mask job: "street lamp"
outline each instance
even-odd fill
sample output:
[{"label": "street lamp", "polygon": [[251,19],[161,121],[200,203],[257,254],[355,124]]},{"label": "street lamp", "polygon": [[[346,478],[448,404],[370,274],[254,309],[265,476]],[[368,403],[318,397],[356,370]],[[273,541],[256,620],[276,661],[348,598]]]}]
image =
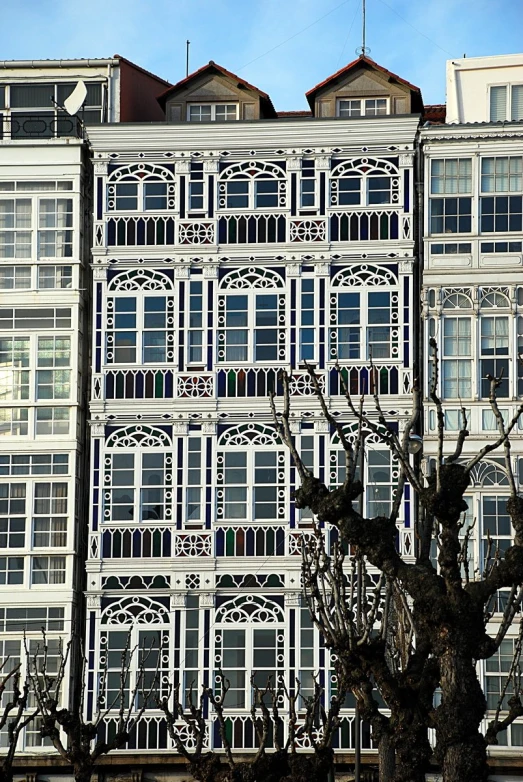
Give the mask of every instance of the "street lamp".
[{"label": "street lamp", "polygon": [[414,434],[409,434],[408,449],[409,454],[415,455],[421,452],[423,448],[423,440],[420,435]]}]

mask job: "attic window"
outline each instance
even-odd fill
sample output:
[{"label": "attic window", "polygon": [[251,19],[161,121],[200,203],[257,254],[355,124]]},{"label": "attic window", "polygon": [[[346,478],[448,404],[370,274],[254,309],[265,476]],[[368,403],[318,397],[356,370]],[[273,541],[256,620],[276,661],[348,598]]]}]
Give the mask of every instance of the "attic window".
[{"label": "attic window", "polygon": [[238,104],[223,104],[190,104],[188,107],[188,121],[194,122],[231,121],[238,119]]},{"label": "attic window", "polygon": [[342,117],[363,117],[383,115],[388,114],[388,100],[384,98],[373,99],[352,99],[348,100],[340,99],[337,104],[337,116]]}]

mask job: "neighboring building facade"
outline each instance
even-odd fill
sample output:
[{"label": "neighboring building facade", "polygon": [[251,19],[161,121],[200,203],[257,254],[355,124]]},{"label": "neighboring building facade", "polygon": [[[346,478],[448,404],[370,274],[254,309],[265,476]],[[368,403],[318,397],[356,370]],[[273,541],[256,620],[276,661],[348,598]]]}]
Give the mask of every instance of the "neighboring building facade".
[{"label": "neighboring building facade", "polygon": [[[311,515],[294,509],[295,470],[272,425],[268,393],[281,390],[280,370],[292,372],[293,429],[303,456],[326,482],[336,484],[343,475],[343,455],[316,402],[304,362],[314,365],[333,411],[351,428],[334,363],[337,357],[353,394],[379,390],[384,404],[398,423],[409,408],[415,340],[414,144],[422,105],[419,90],[363,57],[308,93],[314,117],[276,119],[269,97],[213,62],[167,91],[160,101],[174,124],[88,127],[94,162],[95,214],[93,260],[93,366],[91,408],[92,496],[87,568],[88,633],[93,683],[101,656],[117,660],[129,629],[134,641],[165,645],[162,672],[166,684],[178,671],[182,688],[207,683],[219,688],[217,669],[222,668],[232,684],[227,699],[234,747],[252,749],[250,672],[264,683],[269,673],[300,680],[307,695],[315,670],[330,696],[333,686],[331,666],[300,597],[300,537],[310,529]],[[389,505],[398,469],[368,432],[368,513],[375,514]],[[161,712],[150,709],[127,749],[135,766],[147,764],[147,754],[172,748]],[[353,750],[354,711],[347,709],[339,739],[340,758]],[[412,553],[411,507],[408,493],[399,526],[403,552]],[[173,765],[175,752],[162,754],[162,763]],[[211,746],[220,747],[219,735],[210,729]],[[370,750],[369,732],[363,729],[363,748]]]},{"label": "neighboring building facade", "polygon": [[[470,435],[465,444],[465,454],[475,454],[485,443],[499,436],[489,402],[490,385],[487,375],[504,376],[497,393],[500,408],[506,420],[511,419],[521,403],[523,392],[523,371],[520,357],[523,346],[522,210],[523,196],[523,125],[523,56],[468,58],[447,63],[447,124],[422,128],[421,137],[424,165],[425,213],[422,299],[424,336],[422,355],[426,371],[426,393],[430,380],[428,339],[437,339],[440,362],[439,392],[444,402],[446,430],[456,433],[461,424],[460,407],[466,408]],[[471,575],[484,569],[489,537],[502,551],[510,545],[513,531],[506,510],[509,488],[502,454],[496,453],[476,468],[468,495],[469,509],[466,526],[473,525],[469,555]],[[513,653],[513,645],[519,629],[516,622],[496,655],[481,666],[489,709],[495,709]],[[500,746],[490,750],[501,767],[505,757],[523,745],[523,723],[518,719],[500,738]],[[426,398],[424,452],[429,460],[436,447],[436,426],[434,406]],[[514,473],[523,485],[523,449],[521,423],[511,441]],[[492,630],[501,619],[502,598],[492,608]]]},{"label": "neighboring building facade", "polygon": [[[89,150],[79,118],[93,123],[141,117],[132,107],[133,93],[150,91],[156,103],[151,120],[163,115],[155,98],[168,84],[152,77],[121,58],[106,60],[0,62],[0,662],[12,667],[21,661],[25,672],[24,632],[31,652],[42,645],[41,628],[46,628],[52,666],[57,662],[59,638],[68,639],[72,628],[82,632],[84,620],[82,593],[85,587],[86,518],[88,459],[86,432],[90,346],[89,342],[90,258],[92,226],[92,178]],[[49,742],[41,740],[38,719],[21,734],[19,766],[29,771],[29,756],[49,751]],[[78,117],[71,117],[53,103],[61,105],[81,78],[87,85],[87,99]],[[129,86],[129,71],[136,69],[139,86]],[[66,675],[65,704],[71,698],[70,675]],[[5,746],[6,735],[1,731],[0,746]]]}]

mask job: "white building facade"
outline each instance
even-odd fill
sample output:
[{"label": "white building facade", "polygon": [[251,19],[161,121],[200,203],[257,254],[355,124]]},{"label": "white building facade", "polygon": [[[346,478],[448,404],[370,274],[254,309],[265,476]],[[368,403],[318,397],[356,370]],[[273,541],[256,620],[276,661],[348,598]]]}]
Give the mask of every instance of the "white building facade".
[{"label": "white building facade", "polygon": [[[426,371],[426,394],[430,384],[429,338],[437,339],[440,362],[439,392],[445,407],[445,426],[451,438],[461,425],[460,407],[466,408],[470,435],[465,444],[465,454],[474,454],[487,442],[497,438],[497,428],[489,402],[490,383],[487,376],[504,377],[497,392],[499,406],[506,420],[511,420],[521,403],[523,392],[523,372],[520,357],[523,344],[523,252],[522,248],[523,158],[523,111],[519,102],[523,84],[523,55],[467,59],[447,63],[447,124],[422,128],[421,137],[424,165],[424,247],[422,297],[424,339],[422,355]],[[502,551],[511,545],[513,532],[506,510],[509,488],[502,454],[494,453],[476,469],[467,498],[469,508],[466,526],[473,525],[469,558],[470,576],[483,571],[489,545]],[[518,629],[516,621],[497,654],[480,666],[489,710],[495,710],[510,664]],[[518,719],[499,739],[500,746],[490,750],[502,767],[505,757],[523,745],[523,724]],[[428,460],[436,448],[435,409],[426,398],[424,452]],[[523,485],[521,423],[511,442],[514,473]],[[502,617],[503,596],[491,605],[493,632]]]},{"label": "white building facade", "polygon": [[[121,71],[132,72],[132,64],[114,58],[106,60],[0,62],[0,664],[8,659],[6,670],[20,663],[25,677],[24,633],[31,653],[43,645],[42,628],[46,629],[51,666],[57,664],[60,638],[65,648],[72,632],[82,634],[85,618],[83,599],[87,539],[88,457],[86,431],[89,367],[90,256],[92,229],[92,170],[83,123],[121,120],[121,112],[129,114],[130,87],[122,92]],[[39,719],[29,724],[20,737],[18,766],[28,770],[42,752],[49,753],[50,741],[41,739]],[[80,79],[86,84],[87,98],[77,116],[69,116],[61,107]],[[67,672],[62,698],[64,705],[69,704],[71,678]],[[7,729],[0,734],[0,746],[6,747]],[[157,94],[169,84],[158,79]],[[155,80],[139,71],[139,79]]]},{"label": "white building facade", "polygon": [[[252,671],[265,683],[269,674],[300,679],[307,694],[316,670],[329,698],[334,686],[330,662],[300,598],[301,538],[310,529],[311,516],[294,508],[295,469],[272,424],[268,393],[281,390],[280,370],[292,373],[293,428],[302,454],[325,482],[338,483],[343,470],[340,445],[322,417],[304,363],[314,364],[331,409],[350,425],[335,366],[337,357],[353,394],[370,393],[376,386],[398,426],[408,409],[414,355],[414,146],[419,114],[410,114],[412,85],[403,86],[392,96],[379,66],[357,61],[337,81],[311,91],[311,104],[331,102],[333,116],[275,119],[265,95],[248,84],[237,97],[238,79],[213,63],[166,93],[166,116],[178,116],[178,123],[142,128],[136,125],[89,128],[94,160],[95,214],[93,260],[93,378],[91,404],[92,507],[87,567],[88,634],[95,683],[99,658],[120,648],[130,630],[136,643],[146,640],[167,649],[161,663],[165,684],[177,676],[183,688],[206,683],[219,688],[218,669],[222,667],[232,685],[227,697],[233,746],[241,750],[255,747],[250,719]],[[368,513],[387,508],[397,473],[388,453],[368,436]],[[172,749],[162,713],[151,708],[126,749],[137,754]],[[411,497],[407,493],[398,533],[404,552],[413,552]],[[339,750],[354,750],[354,711],[347,710],[338,742]],[[210,746],[220,747],[218,732],[210,725]],[[402,99],[406,114],[394,114],[393,101]],[[256,116],[251,123],[233,121],[248,111]],[[372,749],[368,729],[363,728],[363,749]]]}]

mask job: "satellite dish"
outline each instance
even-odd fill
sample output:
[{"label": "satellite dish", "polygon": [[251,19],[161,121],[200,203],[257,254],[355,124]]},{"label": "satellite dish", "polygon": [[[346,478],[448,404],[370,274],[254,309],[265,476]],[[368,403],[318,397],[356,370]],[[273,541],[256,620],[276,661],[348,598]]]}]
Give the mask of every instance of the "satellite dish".
[{"label": "satellite dish", "polygon": [[83,80],[79,80],[72,93],[64,100],[64,107],[68,114],[72,116],[76,115],[79,110],[82,106],[87,96],[87,89]]}]

